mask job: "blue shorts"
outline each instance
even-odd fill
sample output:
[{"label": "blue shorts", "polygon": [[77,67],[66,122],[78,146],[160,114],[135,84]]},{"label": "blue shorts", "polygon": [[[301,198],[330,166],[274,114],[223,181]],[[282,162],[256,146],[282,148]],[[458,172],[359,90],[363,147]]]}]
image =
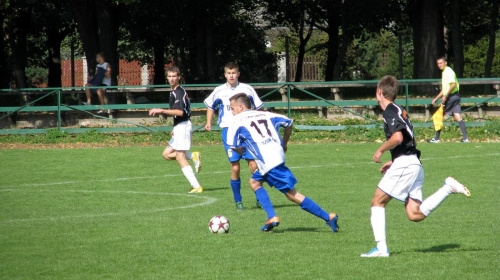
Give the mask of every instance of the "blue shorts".
[{"label": "blue shorts", "polygon": [[252,159],[253,161],[254,157],[248,152],[245,152],[242,157],[240,154],[239,154],[230,149],[230,147],[227,143],[227,134],[228,128],[223,128],[222,131],[222,140],[224,148],[226,152],[226,154],[229,160],[229,162],[234,162],[238,161],[242,158],[246,160],[248,159]]},{"label": "blue shorts", "polygon": [[297,182],[296,178],[290,170],[283,163],[273,168],[267,173],[265,175],[261,175],[258,170],[253,174],[251,178],[258,181],[265,181],[270,187],[274,187],[282,193],[286,193],[294,188],[294,186]]}]

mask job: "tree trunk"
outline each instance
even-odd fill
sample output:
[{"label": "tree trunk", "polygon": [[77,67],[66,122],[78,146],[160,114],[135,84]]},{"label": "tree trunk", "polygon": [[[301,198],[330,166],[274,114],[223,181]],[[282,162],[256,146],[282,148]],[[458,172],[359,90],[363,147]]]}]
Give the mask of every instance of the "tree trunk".
[{"label": "tree trunk", "polygon": [[120,21],[120,10],[119,5],[100,0],[95,0],[99,33],[98,33],[100,52],[103,52],[107,62],[111,65],[112,77],[111,75],[112,85],[117,85],[117,77],[119,74],[119,60],[117,51],[118,41],[118,36]]},{"label": "tree trunk", "polygon": [[[27,64],[27,36],[29,31],[30,25],[30,8],[20,8],[17,12],[12,18],[9,27],[10,46],[12,54],[11,59],[12,66],[15,80],[16,84],[16,88],[20,89],[22,88],[26,88],[26,73],[25,69]],[[20,104],[24,104],[28,100],[24,97]]]},{"label": "tree trunk", "polygon": [[327,49],[327,55],[325,71],[325,81],[333,81],[338,80],[338,77],[335,77],[334,73],[335,67],[336,62],[338,58],[339,47],[340,43],[339,36],[339,30],[340,26],[337,20],[337,16],[333,12],[329,10],[328,12],[329,16],[327,32],[328,36]]},{"label": "tree trunk", "polygon": [[[6,47],[5,40],[0,40],[0,89],[5,89],[10,87],[10,77],[11,77],[8,63],[8,59]],[[6,18],[5,14],[5,10],[1,9],[0,10],[0,26],[4,26],[5,18]],[[0,28],[0,38],[5,38],[6,34],[4,33],[5,29],[4,28]]]},{"label": "tree trunk", "polygon": [[[69,0],[69,6],[77,23],[77,27],[85,54],[86,55],[87,63],[88,77],[92,77],[95,73],[97,63],[95,59],[96,55],[99,51],[99,32],[97,23],[96,6],[94,1],[80,0]],[[112,69],[116,74],[115,69]]]},{"label": "tree trunk", "polygon": [[153,84],[156,85],[166,85],[165,71],[164,67],[165,63],[164,56],[164,52],[165,48],[164,41],[158,38],[156,38],[153,43],[154,59],[154,74],[155,72]]},{"label": "tree trunk", "polygon": [[53,26],[47,26],[47,37],[48,59],[48,87],[61,87],[62,83],[61,54],[60,48],[63,37],[60,33],[58,28]]},{"label": "tree trunk", "polygon": [[[300,25],[299,32],[299,36],[300,40],[299,47],[295,77],[294,81],[296,82],[300,82],[302,81],[303,73],[303,66],[304,62],[305,50],[307,44],[312,35],[312,32],[313,24],[310,24],[309,28],[307,31],[304,30],[305,21],[306,20],[302,19]],[[306,34],[305,38],[304,36],[305,31],[306,32]]]},{"label": "tree trunk", "polygon": [[438,57],[444,55],[444,36],[443,15],[439,1],[431,0],[409,0],[410,8],[410,19],[413,30],[414,58],[414,68],[413,79],[419,79],[440,78],[440,72],[436,65],[436,61]]},{"label": "tree trunk", "polygon": [[451,35],[453,54],[453,68],[458,78],[462,78],[464,70],[464,50],[462,34],[461,29],[461,8],[462,0],[453,0],[451,4],[452,6],[452,18]]},{"label": "tree trunk", "polygon": [[484,78],[491,78],[491,72],[495,53],[497,22],[499,15],[499,0],[491,0],[492,6],[490,10],[490,14],[489,37],[489,42],[485,66],[485,72]]}]

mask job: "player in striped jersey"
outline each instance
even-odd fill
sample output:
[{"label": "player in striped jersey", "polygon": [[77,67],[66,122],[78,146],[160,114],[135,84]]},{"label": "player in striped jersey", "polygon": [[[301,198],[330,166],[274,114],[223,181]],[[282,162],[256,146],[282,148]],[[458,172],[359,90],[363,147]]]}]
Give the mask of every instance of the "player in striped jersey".
[{"label": "player in striped jersey", "polygon": [[[337,223],[338,215],[334,213],[328,213],[312,200],[297,191],[294,187],[297,181],[293,174],[285,165],[285,154],[289,138],[292,132],[292,120],[282,115],[262,111],[250,110],[251,106],[250,98],[244,93],[234,95],[230,99],[231,110],[235,116],[233,124],[229,128],[227,134],[227,144],[236,152],[242,155],[245,151],[253,156],[259,169],[254,172],[250,180],[250,185],[267,214],[267,221],[261,229],[263,231],[269,231],[281,223],[275,212],[267,191],[262,186],[264,181],[284,194],[291,201],[301,206],[302,209],[324,220],[334,233],[339,229]],[[285,128],[283,138],[279,132],[280,126]]]}]

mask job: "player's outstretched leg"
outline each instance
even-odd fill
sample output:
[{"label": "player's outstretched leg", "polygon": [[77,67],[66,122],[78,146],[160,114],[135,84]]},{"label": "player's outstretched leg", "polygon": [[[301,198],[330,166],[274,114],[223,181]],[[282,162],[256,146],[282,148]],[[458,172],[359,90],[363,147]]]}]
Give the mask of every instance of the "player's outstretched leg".
[{"label": "player's outstretched leg", "polygon": [[451,189],[452,193],[457,193],[465,195],[466,197],[470,197],[471,195],[471,194],[467,187],[460,183],[455,179],[452,177],[447,177],[445,181],[445,185],[448,185]]}]

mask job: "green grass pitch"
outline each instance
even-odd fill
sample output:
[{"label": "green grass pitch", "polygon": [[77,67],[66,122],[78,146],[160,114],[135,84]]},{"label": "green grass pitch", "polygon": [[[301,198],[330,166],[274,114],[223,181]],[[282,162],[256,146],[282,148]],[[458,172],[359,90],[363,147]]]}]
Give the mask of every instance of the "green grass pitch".
[{"label": "green grass pitch", "polygon": [[[406,217],[402,203],[394,200],[389,203],[387,210],[387,239],[391,258],[371,259],[359,257],[375,246],[370,224],[370,200],[381,175],[378,171],[381,165],[372,162],[372,156],[379,144],[298,144],[290,143],[286,162],[298,179],[297,190],[314,200],[327,212],[338,212],[340,231],[334,235],[323,221],[303,211],[279,192],[266,186],[281,221],[281,225],[268,234],[259,231],[266,219],[265,211],[255,208],[255,197],[247,183],[250,176],[246,164],[242,163],[242,193],[247,210],[236,212],[229,184],[229,167],[221,146],[195,146],[203,155],[203,166],[198,178],[206,191],[201,195],[188,195],[189,186],[176,162],[167,162],[160,156],[164,147],[0,150],[0,279],[497,279],[500,268],[500,219],[498,214],[500,197],[500,143],[462,143],[420,144],[425,172],[424,198],[437,190],[447,176],[453,176],[471,189],[472,196],[452,195],[427,219],[419,223],[410,222]],[[232,225],[229,234],[219,235],[208,232],[208,221],[214,215],[225,215]],[[390,158],[387,152],[382,159],[386,161]]]}]

